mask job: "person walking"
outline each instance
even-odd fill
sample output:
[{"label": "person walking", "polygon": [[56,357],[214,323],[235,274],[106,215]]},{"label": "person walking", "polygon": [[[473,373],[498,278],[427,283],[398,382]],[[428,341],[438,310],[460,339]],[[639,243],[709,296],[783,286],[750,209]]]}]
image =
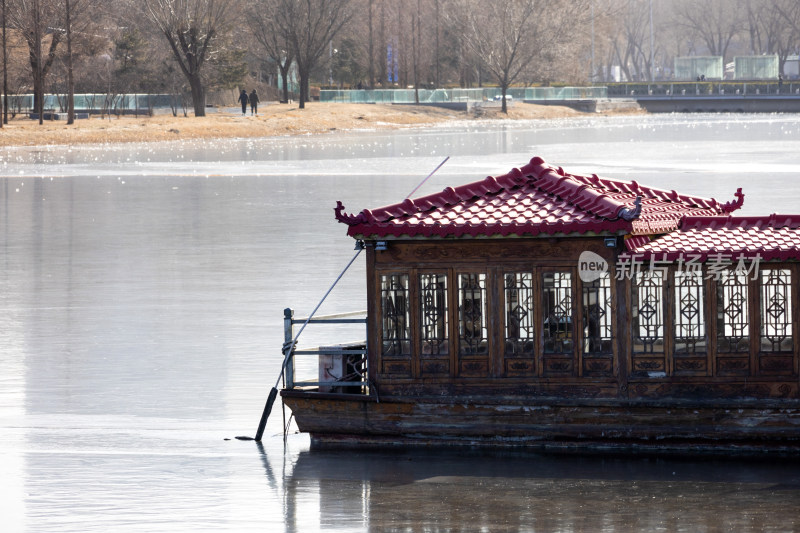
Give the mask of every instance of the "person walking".
[{"label": "person walking", "polygon": [[251,115],[255,115],[257,114],[257,110],[259,99],[255,87],[250,94],[249,98],[251,109]]},{"label": "person walking", "polygon": [[246,115],[248,100],[248,95],[246,89],[242,89],[239,97],[238,100],[241,104],[242,111],[242,115],[245,116]]}]

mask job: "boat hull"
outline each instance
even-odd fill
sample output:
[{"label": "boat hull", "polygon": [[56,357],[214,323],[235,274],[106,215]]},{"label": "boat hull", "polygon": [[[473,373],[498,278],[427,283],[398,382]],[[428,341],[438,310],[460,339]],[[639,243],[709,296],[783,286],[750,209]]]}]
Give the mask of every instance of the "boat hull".
[{"label": "boat hull", "polygon": [[452,398],[376,399],[357,395],[329,395],[310,392],[282,391],[283,402],[293,411],[299,430],[310,433],[313,447],[383,445],[442,445],[514,447],[568,451],[586,449],[637,451],[776,453],[800,454],[800,403],[793,401],[642,401],[485,398]]}]

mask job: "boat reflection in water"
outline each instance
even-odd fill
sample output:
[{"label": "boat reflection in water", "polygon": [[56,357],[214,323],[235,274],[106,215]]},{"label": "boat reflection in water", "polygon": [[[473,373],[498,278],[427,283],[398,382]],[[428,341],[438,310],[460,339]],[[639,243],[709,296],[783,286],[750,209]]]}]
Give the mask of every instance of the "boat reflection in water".
[{"label": "boat reflection in water", "polygon": [[[320,530],[405,531],[707,531],[761,532],[769,529],[790,530],[797,525],[794,510],[800,495],[800,465],[794,462],[738,461],[723,459],[693,459],[646,457],[606,457],[599,455],[555,455],[487,450],[433,451],[407,448],[389,451],[316,450],[301,452],[282,481],[286,531]],[[319,514],[308,515],[309,499],[318,499]],[[266,453],[264,459],[271,486],[276,486]]]}]

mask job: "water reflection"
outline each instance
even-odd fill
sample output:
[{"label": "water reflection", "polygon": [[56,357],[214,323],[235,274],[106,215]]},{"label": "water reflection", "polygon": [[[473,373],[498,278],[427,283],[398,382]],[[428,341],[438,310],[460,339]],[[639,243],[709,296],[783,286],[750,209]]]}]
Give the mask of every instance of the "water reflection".
[{"label": "water reflection", "polygon": [[598,531],[617,532],[640,531],[739,531],[795,530],[800,523],[791,509],[800,501],[800,463],[745,462],[720,459],[697,460],[647,457],[557,456],[519,453],[399,451],[363,452],[308,451],[300,454],[285,482],[287,531],[298,531],[309,524],[294,514],[307,492],[319,494],[319,530],[420,531]]},{"label": "water reflection", "polygon": [[[505,171],[538,155],[573,172],[593,172],[728,201],[739,185],[747,194],[743,214],[798,211],[800,193],[793,180],[800,165],[800,120],[791,116],[673,116],[561,121],[283,139],[119,146],[0,150],[0,361],[0,513],[9,531],[316,531],[320,530],[459,531],[791,530],[799,528],[795,511],[799,502],[795,467],[730,462],[694,463],[646,459],[562,458],[454,452],[333,453],[308,451],[308,437],[291,434],[283,449],[283,418],[275,408],[262,446],[223,439],[253,433],[281,360],[283,308],[293,306],[298,317],[310,312],[353,254],[353,242],[332,216],[337,199],[351,212],[400,201],[448,154],[452,159],[417,192],[422,195]],[[364,308],[364,265],[358,261],[319,311],[325,314]],[[348,332],[306,330],[301,346],[353,339]],[[300,378],[317,373],[314,360],[298,366]]]}]

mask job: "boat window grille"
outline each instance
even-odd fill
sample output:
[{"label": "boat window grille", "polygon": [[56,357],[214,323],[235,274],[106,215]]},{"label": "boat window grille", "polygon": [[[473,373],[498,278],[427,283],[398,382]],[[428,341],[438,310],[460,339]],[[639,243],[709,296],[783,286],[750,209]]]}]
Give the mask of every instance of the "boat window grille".
[{"label": "boat window grille", "polygon": [[637,273],[633,284],[631,313],[632,317],[633,349],[634,353],[664,353],[664,270],[651,270]]},{"label": "boat window grille", "polygon": [[761,325],[761,352],[788,352],[793,351],[791,307],[791,272],[787,269],[764,269],[760,271],[761,285],[760,311]]},{"label": "boat window grille", "polygon": [[486,308],[487,293],[486,284],[486,273],[460,273],[458,277],[458,326],[459,335],[458,342],[460,355],[488,355],[488,330]]},{"label": "boat window grille", "polygon": [[750,349],[749,289],[747,273],[735,270],[725,270],[717,273],[716,281],[717,295],[717,351],[723,353],[749,353]]},{"label": "boat window grille", "polygon": [[572,276],[571,272],[560,272],[543,272],[542,277],[543,283],[542,288],[543,336],[544,354],[571,354],[573,350],[573,341],[574,337],[573,330]]},{"label": "boat window grille", "polygon": [[420,353],[425,356],[445,355],[449,353],[448,344],[449,340],[448,329],[447,280],[447,275],[442,273],[421,273],[419,277],[420,309],[420,338],[421,346]]},{"label": "boat window grille", "polygon": [[528,272],[516,272],[504,274],[505,331],[505,351],[507,355],[533,357],[535,344],[535,322],[534,317],[535,303],[533,281],[533,274]]},{"label": "boat window grille", "polygon": [[599,278],[582,285],[583,301],[583,333],[584,354],[607,354],[612,352],[612,296],[610,275],[606,272]]},{"label": "boat window grille", "polygon": [[383,274],[381,278],[380,286],[381,294],[381,323],[382,355],[389,356],[411,356],[411,322],[409,302],[409,274]]},{"label": "boat window grille", "polygon": [[688,269],[674,271],[674,290],[675,312],[674,316],[675,350],[675,355],[706,353],[706,324],[704,311],[706,302],[703,272],[699,269]]}]

